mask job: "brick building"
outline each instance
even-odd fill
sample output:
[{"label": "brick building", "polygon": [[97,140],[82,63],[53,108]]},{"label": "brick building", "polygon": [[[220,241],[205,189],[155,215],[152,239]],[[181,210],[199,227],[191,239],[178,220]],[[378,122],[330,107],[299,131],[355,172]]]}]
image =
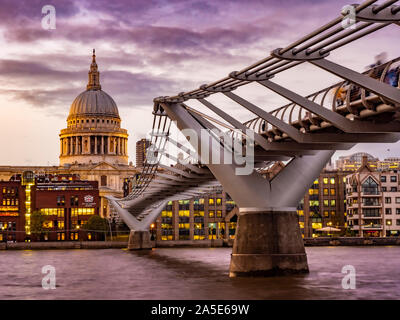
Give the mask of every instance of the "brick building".
[{"label": "brick building", "polygon": [[[40,240],[51,241],[74,240],[92,240],[92,233],[80,230],[92,215],[99,215],[99,207],[100,203],[98,181],[81,181],[78,175],[34,175],[31,171],[23,174],[14,175],[9,181],[0,181],[0,241],[31,241]],[[42,236],[36,235],[31,230],[32,215],[38,211],[44,217],[43,228],[44,232]]]}]

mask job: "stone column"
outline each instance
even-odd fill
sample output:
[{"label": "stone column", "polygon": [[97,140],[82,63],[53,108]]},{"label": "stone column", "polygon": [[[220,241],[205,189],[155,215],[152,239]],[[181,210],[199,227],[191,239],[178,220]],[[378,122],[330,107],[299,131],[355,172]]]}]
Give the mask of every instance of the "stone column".
[{"label": "stone column", "polygon": [[72,145],[73,144],[72,137],[70,137],[69,140],[69,155],[72,155],[73,154],[73,150]]},{"label": "stone column", "polygon": [[60,154],[62,157],[63,153],[63,140],[64,139],[60,138]]},{"label": "stone column", "polygon": [[96,135],[95,137],[95,154],[97,154],[97,149],[98,151],[97,146],[97,142],[98,144],[97,137]]},{"label": "stone column", "polygon": [[83,152],[86,154],[90,154],[91,150],[91,136],[87,136],[86,139],[87,137],[87,143],[86,145],[87,149]]},{"label": "stone column", "polygon": [[130,233],[128,243],[128,250],[129,250],[152,249],[152,245],[150,239],[150,232],[148,231],[137,231],[131,230]]},{"label": "stone column", "polygon": [[77,135],[75,138],[75,155],[78,155],[79,153],[79,148],[78,150],[79,146],[79,138]]},{"label": "stone column", "polygon": [[272,276],[281,274],[302,273],[308,273],[308,268],[307,259],[299,226],[297,212],[284,209],[280,211],[270,210],[262,211],[242,212],[239,214],[230,267],[230,277],[247,276]]},{"label": "stone column", "polygon": [[117,155],[120,155],[121,154],[121,150],[120,137],[117,137]]},{"label": "stone column", "polygon": [[101,136],[101,150],[100,154],[104,154],[104,136]]},{"label": "stone column", "polygon": [[127,138],[123,139],[125,140],[125,155],[128,155],[128,139]]}]

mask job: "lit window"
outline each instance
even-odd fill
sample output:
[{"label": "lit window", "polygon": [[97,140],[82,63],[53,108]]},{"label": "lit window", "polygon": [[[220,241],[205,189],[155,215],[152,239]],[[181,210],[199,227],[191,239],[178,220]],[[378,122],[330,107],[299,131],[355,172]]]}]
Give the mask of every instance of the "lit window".
[{"label": "lit window", "polygon": [[330,178],[330,184],[335,184],[335,178]]},{"label": "lit window", "polygon": [[323,178],[323,182],[324,184],[328,184],[328,178]]}]

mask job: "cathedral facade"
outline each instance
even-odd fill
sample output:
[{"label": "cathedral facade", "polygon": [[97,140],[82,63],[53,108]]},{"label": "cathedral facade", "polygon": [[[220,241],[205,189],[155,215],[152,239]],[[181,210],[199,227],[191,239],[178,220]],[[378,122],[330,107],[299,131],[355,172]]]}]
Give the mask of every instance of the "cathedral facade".
[{"label": "cathedral facade", "polygon": [[128,160],[128,133],[126,129],[121,128],[121,120],[117,106],[112,97],[102,90],[100,82],[100,75],[96,61],[95,51],[93,50],[92,60],[88,74],[88,83],[85,90],[76,97],[71,105],[67,121],[67,128],[61,130],[59,135],[60,141],[60,166],[0,166],[0,180],[8,180],[13,174],[20,174],[25,171],[32,171],[37,174],[78,174],[82,180],[91,180],[98,181],[101,204],[100,215],[106,217],[110,215],[110,209],[105,196],[123,197],[123,184],[125,179],[134,175],[138,170]]}]

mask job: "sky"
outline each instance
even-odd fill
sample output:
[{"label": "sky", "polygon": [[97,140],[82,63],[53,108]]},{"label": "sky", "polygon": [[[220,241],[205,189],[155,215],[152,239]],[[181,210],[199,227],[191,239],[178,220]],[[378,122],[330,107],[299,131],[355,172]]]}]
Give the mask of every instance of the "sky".
[{"label": "sky", "polygon": [[[197,88],[203,84],[212,82],[267,56],[275,48],[284,47],[339,15],[342,7],[352,2],[340,0],[230,0],[122,0],[118,1],[102,0],[27,1],[0,0],[0,165],[57,165],[60,147],[58,134],[65,126],[70,106],[75,97],[86,88],[92,48],[95,48],[101,79],[102,89],[112,96],[118,105],[123,127],[130,134],[128,148],[130,161],[135,161],[135,142],[151,130],[153,97],[172,95]],[[333,52],[329,59],[358,71],[364,71],[379,53],[386,52],[389,59],[399,57],[400,45],[398,38],[398,26],[390,26]],[[307,63],[278,75],[273,80],[301,94],[308,94],[338,81],[335,77]],[[275,94],[253,84],[237,90],[237,93],[267,110],[272,110],[288,102]],[[364,150],[377,157],[400,156],[400,143],[392,144],[359,144],[349,151],[337,153],[335,157]],[[253,117],[220,96],[216,95],[209,99],[243,122]],[[42,27],[42,7],[49,4],[56,8],[56,28],[47,30]],[[194,102],[191,106],[200,107]]]}]

